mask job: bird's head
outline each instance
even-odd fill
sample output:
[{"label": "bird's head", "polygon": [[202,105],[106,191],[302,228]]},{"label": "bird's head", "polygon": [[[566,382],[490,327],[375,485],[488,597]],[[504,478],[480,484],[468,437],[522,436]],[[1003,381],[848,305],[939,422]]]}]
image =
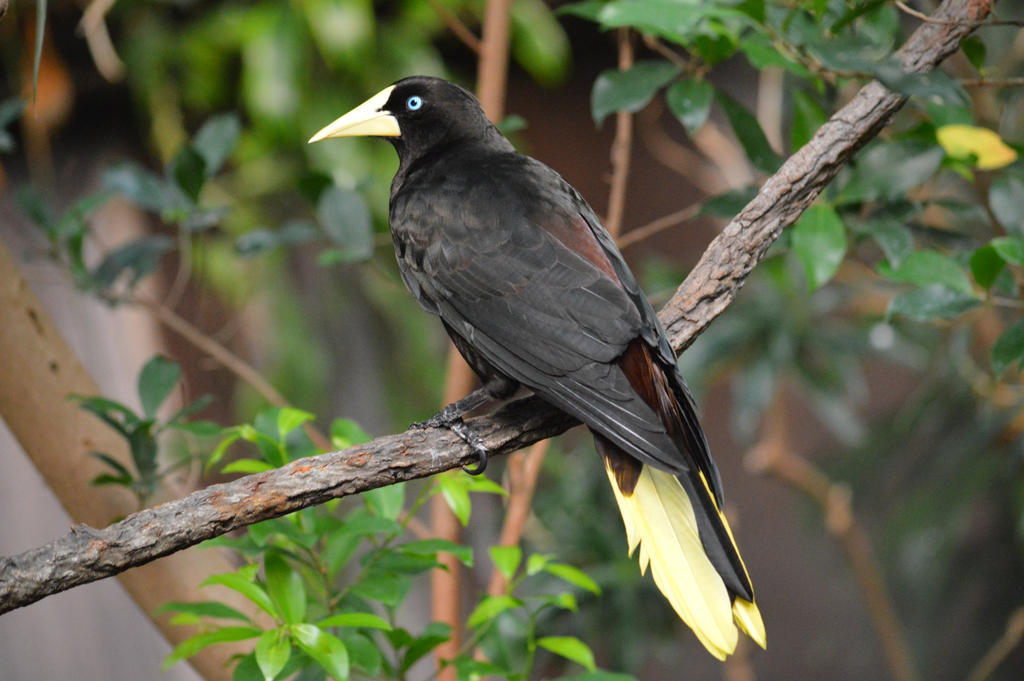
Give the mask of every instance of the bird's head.
[{"label": "bird's head", "polygon": [[320,130],[310,139],[310,143],[337,137],[370,136],[384,137],[393,143],[401,156],[416,156],[439,146],[464,140],[481,140],[498,138],[507,143],[485,117],[476,98],[463,88],[439,78],[422,76],[414,76],[399,81],[383,90]]}]

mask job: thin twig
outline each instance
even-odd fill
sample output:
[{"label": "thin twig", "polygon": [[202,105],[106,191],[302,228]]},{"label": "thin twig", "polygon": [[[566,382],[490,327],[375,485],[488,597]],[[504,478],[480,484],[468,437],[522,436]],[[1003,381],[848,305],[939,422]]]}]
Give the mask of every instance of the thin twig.
[{"label": "thin twig", "polygon": [[967,681],[986,681],[1000,664],[1008,657],[1024,638],[1024,607],[1020,607],[1013,611],[1008,619],[1004,633],[984,655],[967,677]]},{"label": "thin twig", "polygon": [[697,217],[701,211],[701,204],[695,204],[656,219],[619,237],[616,242],[620,249],[625,249],[669,228]]},{"label": "thin twig", "polygon": [[105,23],[106,15],[114,5],[115,0],[92,0],[83,13],[79,28],[86,39],[86,43],[97,69],[108,82],[118,82],[124,77],[125,65],[118,55],[114,47]]},{"label": "thin twig", "polygon": [[958,81],[965,87],[1019,87],[1024,86],[1024,77],[1007,77],[994,79],[987,78],[971,79],[965,79]]},{"label": "thin twig", "polygon": [[[611,235],[615,236],[620,233],[623,221],[632,148],[633,128],[633,114],[627,111],[619,111],[616,115],[616,131],[611,150],[611,159],[613,171],[609,195],[605,226]],[[620,71],[627,71],[634,63],[634,52],[629,28],[620,28],[618,35],[618,67]]]},{"label": "thin twig", "polygon": [[656,37],[646,33],[641,34],[644,45],[650,49],[663,57],[669,62],[674,64],[684,70],[692,70],[693,64],[684,57],[667,46],[660,40]]},{"label": "thin twig", "polygon": [[895,681],[917,681],[918,677],[902,625],[899,620],[880,565],[876,557],[868,534],[853,512],[851,492],[847,486],[832,482],[825,473],[795,451],[790,439],[784,398],[781,389],[771,402],[772,406],[765,415],[764,437],[744,458],[748,467],[758,473],[767,474],[808,496],[819,505],[828,530],[844,550],[864,598],[873,625]]},{"label": "thin twig", "polygon": [[943,24],[946,25],[955,24],[963,26],[969,26],[974,28],[988,26],[1009,26],[1024,27],[1024,20],[1005,20],[993,19],[977,21],[967,21],[955,18],[949,19],[932,17],[910,7],[901,0],[895,0],[895,5],[902,11],[907,14],[927,23]]},{"label": "thin twig", "polygon": [[479,55],[481,51],[481,43],[472,30],[453,13],[439,0],[427,0],[430,6],[436,12],[452,33],[470,49],[474,52]]},{"label": "thin twig", "polygon": [[[271,405],[280,407],[289,406],[288,401],[255,369],[235,354],[186,320],[162,303],[140,300],[133,301],[149,309],[160,322],[202,351],[210,356],[255,390]],[[308,435],[318,449],[326,451],[332,448],[330,440],[311,424],[307,423],[305,427]]]}]

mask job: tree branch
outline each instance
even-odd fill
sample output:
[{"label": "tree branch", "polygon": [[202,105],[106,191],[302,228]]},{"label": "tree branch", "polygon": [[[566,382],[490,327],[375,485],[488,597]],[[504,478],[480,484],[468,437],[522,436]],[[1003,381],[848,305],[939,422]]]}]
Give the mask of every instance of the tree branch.
[{"label": "tree branch", "polygon": [[[476,460],[462,441],[448,430],[412,430],[341,451],[303,459],[275,470],[208,487],[183,498],[135,514],[100,531],[81,526],[50,544],[0,561],[0,613],[35,602],[48,595],[117,573],[241,527],[339,497],[401,481],[432,475]],[[877,134],[906,99],[872,81],[826,123],[803,149],[796,153],[710,245],[701,260],[660,314],[676,350],[686,347],[727,306],[776,237],[799,216],[854,152]],[[941,62],[991,9],[993,0],[945,0],[934,16],[942,22],[927,22],[917,29],[900,52],[905,69],[922,72]],[[474,420],[474,427],[495,454],[507,453],[568,429],[574,421],[534,397],[504,405],[493,417]]]}]

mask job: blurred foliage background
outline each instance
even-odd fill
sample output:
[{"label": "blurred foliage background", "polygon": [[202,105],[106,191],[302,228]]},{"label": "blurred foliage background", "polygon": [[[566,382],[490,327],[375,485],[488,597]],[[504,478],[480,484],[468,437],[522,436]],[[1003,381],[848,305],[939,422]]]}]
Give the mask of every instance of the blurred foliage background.
[{"label": "blurred foliage background", "polygon": [[[903,73],[890,55],[938,3],[879,0],[620,0],[567,3],[513,1],[507,116],[500,124],[518,146],[560,171],[603,213],[612,166],[608,159],[617,112],[631,112],[635,124],[623,228],[625,253],[656,304],[669,296],[719,227],[741,208],[756,186],[871,77],[911,96],[908,105],[777,242],[734,304],[681,357],[681,367],[696,391],[769,632],[767,652],[745,650],[723,667],[706,657],[624,553],[625,537],[588,437],[571,432],[547,455],[522,541],[526,553],[550,554],[589,573],[604,591],[545,620],[545,627],[587,641],[601,666],[647,679],[788,677],[1010,679],[1019,677],[1024,596],[1024,488],[1020,372],[1024,349],[1021,285],[1024,259],[1024,41],[1022,7],[1007,1],[940,71],[923,77]],[[296,0],[292,2],[92,1],[85,6],[59,1],[11,6],[0,27],[5,73],[0,98],[4,239],[31,265],[48,257],[60,263],[67,285],[113,305],[145,308],[166,327],[161,349],[183,366],[183,402],[214,394],[202,417],[225,426],[255,420],[272,398],[209,357],[179,322],[246,358],[288,403],[310,412],[321,425],[343,416],[372,434],[395,432],[433,413],[441,401],[447,345],[439,325],[416,307],[398,279],[386,230],[387,195],[397,158],[386,143],[364,139],[307,146],[304,141],[323,125],[397,78],[422,72],[473,85],[484,1]],[[461,541],[479,549],[494,543],[505,502],[489,495],[478,499]],[[184,458],[174,473],[196,484],[201,469],[189,457],[205,445],[170,439],[160,456]],[[486,586],[491,561],[480,560],[461,585],[476,595]],[[533,678],[564,674],[564,659],[542,657]],[[117,228],[118,210],[131,211],[138,229]],[[620,69],[623,34],[633,53]],[[502,481],[502,461],[487,474]]]}]

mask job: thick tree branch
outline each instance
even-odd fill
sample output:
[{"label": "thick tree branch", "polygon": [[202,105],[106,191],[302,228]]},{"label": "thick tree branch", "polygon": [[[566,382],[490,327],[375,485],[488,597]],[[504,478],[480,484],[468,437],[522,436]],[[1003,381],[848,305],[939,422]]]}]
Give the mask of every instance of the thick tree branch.
[{"label": "thick tree branch", "polygon": [[[183,498],[135,514],[101,531],[79,526],[69,534],[45,546],[0,561],[0,613],[35,602],[47,595],[124,571],[237,528],[336,498],[400,481],[432,475],[475,460],[464,443],[445,429],[390,435],[353,448],[296,461],[283,468],[208,487]],[[804,148],[791,157],[713,243],[660,315],[677,350],[685,347],[726,307],[783,228],[794,222],[851,155],[879,132],[906,99],[873,81],[824,125]],[[993,0],[945,0],[934,16],[943,22],[927,22],[917,29],[900,52],[905,69],[920,72],[933,67],[958,48],[959,42],[990,12]],[[474,426],[495,454],[506,453],[567,430],[574,422],[534,397],[508,404],[492,417],[474,421]]]},{"label": "thick tree branch", "polygon": [[[806,145],[799,150],[763,185],[758,194],[711,243],[696,266],[660,313],[674,347],[679,351],[687,347],[702,330],[728,306],[749,275],[784,228],[795,222],[858,149],[876,136],[906,100],[906,96],[892,92],[877,81],[872,81],[860,90],[852,100],[829,119]],[[995,0],[945,0],[934,14],[935,22],[927,22],[918,27],[897,54],[907,72],[921,73],[931,70],[957,49],[960,43],[991,11]]]}]

